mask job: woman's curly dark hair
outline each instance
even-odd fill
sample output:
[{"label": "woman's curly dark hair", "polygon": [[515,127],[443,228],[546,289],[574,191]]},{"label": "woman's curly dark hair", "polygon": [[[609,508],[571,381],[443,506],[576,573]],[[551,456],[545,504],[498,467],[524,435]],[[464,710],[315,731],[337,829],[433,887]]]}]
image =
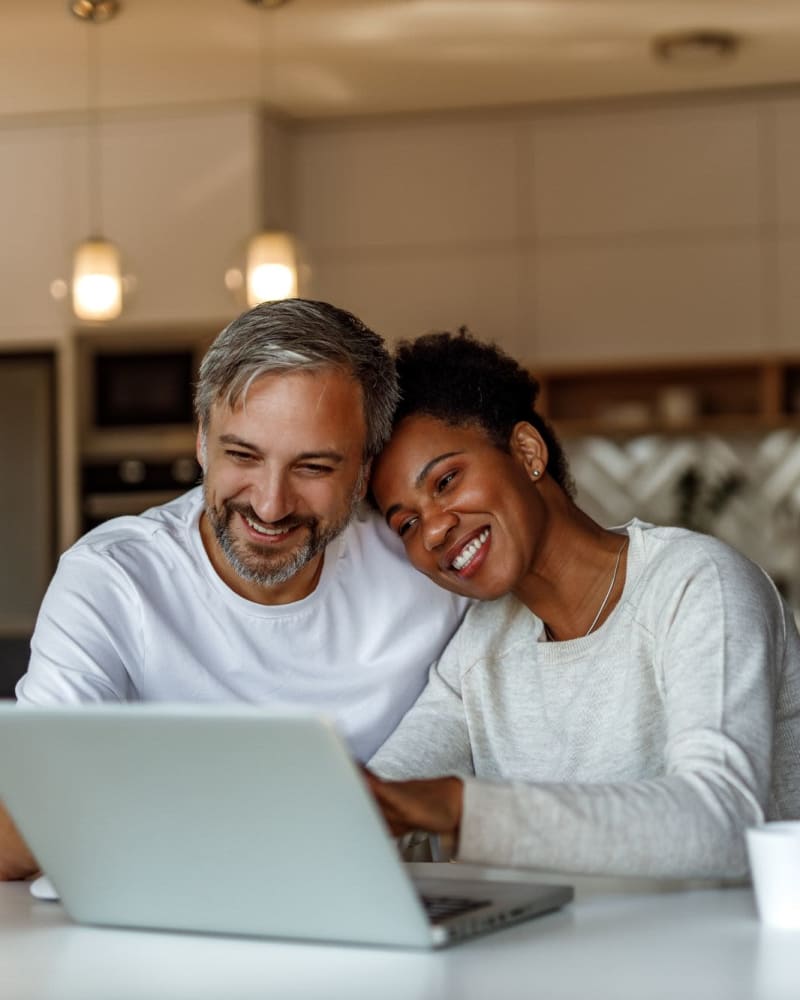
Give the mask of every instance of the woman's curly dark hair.
[{"label": "woman's curly dark hair", "polygon": [[495,345],[482,342],[472,336],[465,327],[456,334],[441,332],[426,334],[412,341],[403,341],[396,346],[395,359],[401,396],[393,421],[394,428],[407,416],[420,413],[454,426],[477,425],[483,429],[497,448],[509,452],[512,429],[519,421],[527,421],[538,431],[548,448],[547,472],[570,497],[574,494],[574,487],[562,447],[549,424],[534,408],[540,390],[537,380],[517,362]]}]

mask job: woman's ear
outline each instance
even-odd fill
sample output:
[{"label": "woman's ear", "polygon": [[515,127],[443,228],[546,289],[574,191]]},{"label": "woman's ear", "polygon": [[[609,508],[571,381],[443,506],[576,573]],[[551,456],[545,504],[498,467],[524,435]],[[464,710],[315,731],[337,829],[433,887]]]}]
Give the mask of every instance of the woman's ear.
[{"label": "woman's ear", "polygon": [[521,463],[529,476],[534,482],[541,480],[547,467],[548,457],[548,451],[546,443],[536,428],[526,421],[520,421],[514,427],[511,434],[510,443],[511,454]]}]

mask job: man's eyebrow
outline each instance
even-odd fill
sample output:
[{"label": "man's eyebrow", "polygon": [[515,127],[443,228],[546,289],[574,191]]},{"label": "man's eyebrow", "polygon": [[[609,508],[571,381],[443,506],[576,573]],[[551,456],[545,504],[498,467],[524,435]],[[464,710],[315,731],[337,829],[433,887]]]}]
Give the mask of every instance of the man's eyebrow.
[{"label": "man's eyebrow", "polygon": [[[414,483],[415,488],[420,488],[431,470],[440,462],[463,453],[460,451],[452,451],[436,456],[426,463],[415,478]],[[385,520],[388,526],[391,519],[396,512],[402,508],[402,504],[393,504],[387,510],[385,516]]]},{"label": "man's eyebrow", "polygon": [[323,460],[331,462],[335,464],[340,464],[345,460],[345,456],[341,453],[334,450],[322,450],[318,451],[312,451],[301,453],[295,457],[295,461],[304,461]]},{"label": "man's eyebrow", "polygon": [[220,435],[219,440],[222,444],[233,445],[251,450],[251,451],[260,453],[260,449],[246,440],[232,434],[228,433]]},{"label": "man's eyebrow", "polygon": [[[316,451],[309,451],[300,453],[294,457],[293,462],[304,462],[318,460],[328,461],[334,464],[341,464],[346,459],[343,454],[333,449],[323,449]],[[262,454],[261,448],[233,434],[227,433],[220,436],[219,440],[223,444],[245,448],[258,454]]]}]

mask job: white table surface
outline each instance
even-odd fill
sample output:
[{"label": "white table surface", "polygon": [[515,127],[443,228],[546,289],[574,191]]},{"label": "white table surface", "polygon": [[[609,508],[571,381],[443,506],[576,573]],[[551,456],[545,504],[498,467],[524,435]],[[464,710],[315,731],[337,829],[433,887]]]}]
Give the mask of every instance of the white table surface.
[{"label": "white table surface", "polygon": [[435,953],[83,927],[72,923],[59,904],[33,900],[25,883],[0,884],[0,996],[5,1000],[147,1000],[271,998],[342,1000],[505,1000],[551,998],[658,1000],[798,1000],[800,996],[800,932],[771,931],[758,924],[751,891],[745,888],[623,894],[579,889],[577,899],[562,911]]}]

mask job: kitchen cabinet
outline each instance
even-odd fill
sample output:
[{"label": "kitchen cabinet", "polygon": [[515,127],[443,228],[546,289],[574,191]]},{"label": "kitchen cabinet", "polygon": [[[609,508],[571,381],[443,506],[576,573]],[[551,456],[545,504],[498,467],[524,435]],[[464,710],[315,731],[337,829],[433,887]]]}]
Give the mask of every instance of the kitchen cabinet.
[{"label": "kitchen cabinet", "polygon": [[784,355],[684,361],[666,361],[662,363],[571,366],[529,366],[542,386],[537,408],[563,436],[596,435],[625,436],[644,433],[718,433],[767,430],[784,426],[800,428],[800,358]]}]

